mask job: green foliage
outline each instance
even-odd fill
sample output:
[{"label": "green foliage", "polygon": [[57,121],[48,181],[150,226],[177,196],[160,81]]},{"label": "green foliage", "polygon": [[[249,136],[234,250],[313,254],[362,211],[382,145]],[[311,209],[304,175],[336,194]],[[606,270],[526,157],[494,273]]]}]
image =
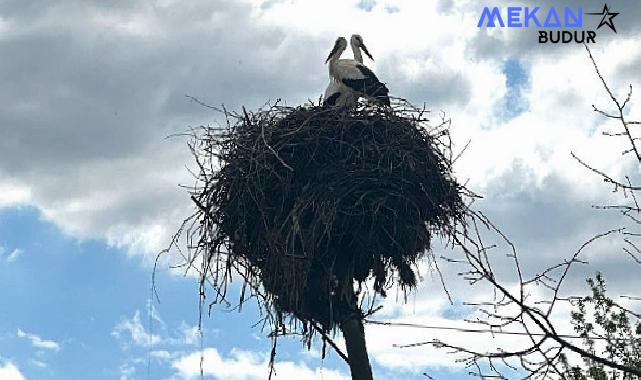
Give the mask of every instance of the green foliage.
[{"label": "green foliage", "polygon": [[[572,322],[574,329],[584,341],[586,351],[592,354],[622,365],[641,370],[641,324],[637,315],[621,306],[606,296],[606,285],[602,274],[597,272],[595,278],[588,278],[587,282],[592,294],[578,300],[575,311],[571,313]],[[639,377],[625,372],[605,367],[589,358],[583,358],[583,366],[571,366],[564,354],[561,358],[561,362],[565,369],[564,378],[571,380],[592,380],[639,379]],[[630,318],[636,319],[636,325]],[[597,351],[597,346],[603,349]]]}]

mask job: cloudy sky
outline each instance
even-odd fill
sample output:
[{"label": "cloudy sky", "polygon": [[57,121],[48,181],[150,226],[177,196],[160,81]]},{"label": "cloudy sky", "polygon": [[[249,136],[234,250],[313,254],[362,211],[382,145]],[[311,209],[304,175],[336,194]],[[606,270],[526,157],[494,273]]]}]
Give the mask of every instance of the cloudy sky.
[{"label": "cloudy sky", "polygon": [[[240,313],[217,309],[203,321],[203,344],[198,335],[198,289],[194,279],[169,270],[169,262],[163,262],[156,277],[160,303],[149,296],[153,258],[192,209],[183,186],[193,183],[187,169],[193,165],[184,139],[170,136],[194,126],[219,123],[221,116],[185,98],[186,93],[210,104],[254,108],[277,98],[292,106],[319,97],[328,82],[324,61],[336,37],[360,33],[376,61],[367,63],[389,87],[392,93],[452,118],[452,133],[459,148],[472,141],[455,168],[457,177],[484,198],[475,205],[496,222],[516,245],[527,273],[534,273],[572,253],[592,235],[623,224],[616,215],[593,210],[590,205],[611,203],[621,198],[569,157],[571,151],[620,178],[626,174],[639,178],[638,165],[621,158],[622,144],[601,134],[618,126],[591,111],[591,104],[612,109],[581,44],[539,45],[535,29],[477,28],[483,6],[506,6],[500,1],[292,0],[235,1],[215,0],[161,0],[99,1],[0,0],[0,379],[198,379],[200,356],[205,357],[204,372],[208,379],[264,380],[270,344],[265,332],[252,326],[260,317],[250,304]],[[367,338],[377,378],[420,379],[424,371],[439,379],[462,378],[467,371],[450,354],[429,348],[401,349],[392,346],[443,336],[438,332],[367,326]],[[591,48],[616,95],[624,96],[629,83],[641,88],[641,7],[632,1],[608,1],[618,33],[602,26]],[[386,300],[380,319],[418,322],[438,326],[453,326],[472,311],[460,307],[461,300],[483,298],[483,290],[469,288],[455,276],[457,268],[441,263],[456,304],[450,306],[428,264],[422,266],[423,283],[405,305],[393,296]],[[580,292],[586,275],[603,270],[612,290],[625,295],[639,289],[641,268],[621,252],[621,240],[611,239],[584,253],[591,263],[571,273],[567,292]],[[347,379],[348,369],[334,354],[322,361],[317,345],[308,352],[295,340],[285,341],[279,351],[276,379]],[[493,341],[488,336],[447,335],[450,340],[493,346],[514,343]],[[567,0],[554,3],[598,13],[603,3]],[[641,120],[641,101],[633,96],[629,115]],[[600,17],[585,15],[586,29],[595,29]],[[533,7],[547,2],[513,1],[516,5]]]}]

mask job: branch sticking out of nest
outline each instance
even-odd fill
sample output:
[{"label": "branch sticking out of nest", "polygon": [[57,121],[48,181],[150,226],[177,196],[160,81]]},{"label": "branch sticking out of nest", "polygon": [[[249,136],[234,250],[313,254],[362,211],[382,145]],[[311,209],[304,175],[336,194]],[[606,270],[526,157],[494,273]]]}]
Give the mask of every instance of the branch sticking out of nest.
[{"label": "branch sticking out of nest", "polygon": [[195,132],[192,148],[200,169],[199,184],[191,195],[197,206],[195,229],[191,233],[197,240],[193,245],[196,255],[203,258],[202,283],[210,282],[216,290],[216,301],[223,299],[232,271],[237,271],[261,302],[272,318],[274,332],[282,331],[283,316],[302,323],[304,335],[310,338],[317,326],[328,332],[345,320],[361,313],[353,286],[373,278],[374,291],[382,295],[393,282],[409,290],[417,285],[416,263],[430,248],[433,235],[448,235],[464,218],[466,189],[452,178],[452,161],[447,120],[432,127],[427,118],[428,112],[397,99],[391,108],[363,105],[355,109],[327,108],[312,105],[292,108],[277,105],[255,112],[243,111],[243,115],[228,115],[227,128],[203,128]]}]

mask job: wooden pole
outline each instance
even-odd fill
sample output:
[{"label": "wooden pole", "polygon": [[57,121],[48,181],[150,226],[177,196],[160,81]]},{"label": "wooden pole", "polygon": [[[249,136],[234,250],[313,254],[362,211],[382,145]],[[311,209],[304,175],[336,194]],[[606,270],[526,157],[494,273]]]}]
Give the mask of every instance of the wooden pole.
[{"label": "wooden pole", "polygon": [[[363,323],[361,314],[357,313],[348,319],[342,322],[339,326],[345,340],[350,369],[352,380],[373,380],[372,372],[367,351]],[[347,295],[355,302],[350,302],[350,304],[356,305],[356,298],[353,292],[353,289],[349,289],[350,294]]]}]

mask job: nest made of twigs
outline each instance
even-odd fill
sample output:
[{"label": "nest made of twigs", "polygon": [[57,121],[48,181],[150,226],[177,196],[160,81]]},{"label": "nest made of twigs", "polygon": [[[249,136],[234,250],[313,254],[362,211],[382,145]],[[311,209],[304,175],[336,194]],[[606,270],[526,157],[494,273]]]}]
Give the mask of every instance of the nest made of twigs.
[{"label": "nest made of twigs", "polygon": [[205,128],[197,134],[194,150],[200,166],[199,178],[202,183],[191,196],[198,206],[200,247],[206,251],[203,272],[216,287],[222,288],[230,277],[222,274],[236,268],[253,290],[263,289],[262,298],[280,314],[292,316],[301,321],[319,324],[328,331],[357,310],[353,287],[373,277],[374,291],[384,296],[387,287],[394,282],[407,289],[417,284],[416,261],[430,249],[433,234],[447,234],[455,224],[462,221],[464,212],[463,189],[452,177],[452,160],[446,121],[431,127],[425,111],[398,100],[392,108],[366,105],[356,109],[326,108],[312,105],[293,108],[277,106],[255,112],[229,116],[227,128]]}]

